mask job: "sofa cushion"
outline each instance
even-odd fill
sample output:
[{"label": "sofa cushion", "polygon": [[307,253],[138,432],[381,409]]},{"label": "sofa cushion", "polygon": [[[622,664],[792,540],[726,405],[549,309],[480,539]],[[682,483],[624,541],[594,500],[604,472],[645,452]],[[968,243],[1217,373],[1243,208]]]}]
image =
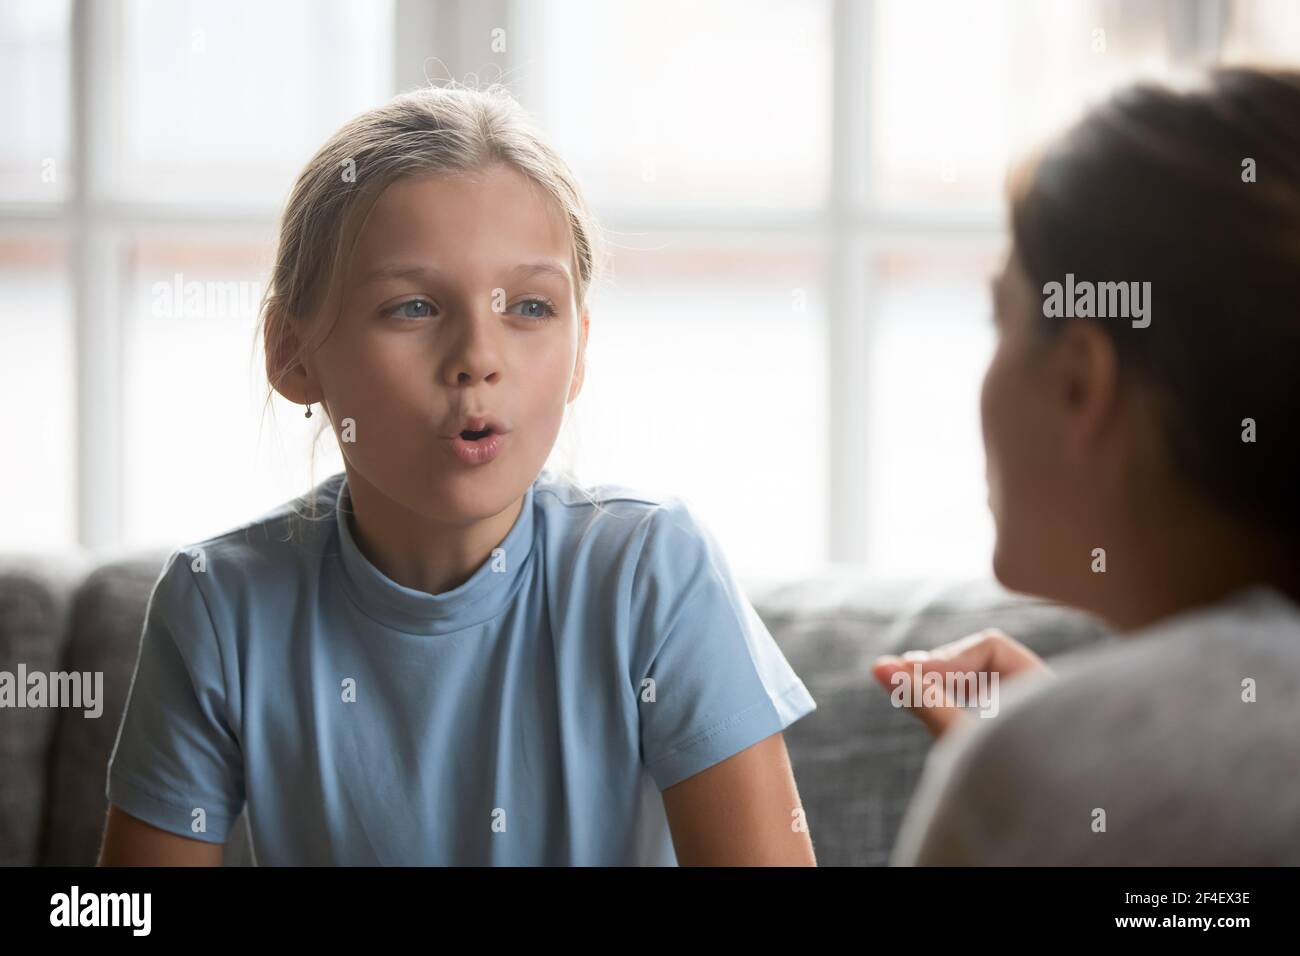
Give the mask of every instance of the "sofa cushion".
[{"label": "sofa cushion", "polygon": [[[71,592],[85,565],[81,555],[15,556],[0,559],[0,668],[17,678],[20,663],[28,673],[48,673],[61,669]],[[47,792],[47,763],[59,713],[53,707],[0,709],[0,866],[31,866],[39,862],[39,843]]]},{"label": "sofa cushion", "polygon": [[49,771],[46,822],[40,861],[46,865],[90,866],[96,863],[107,810],[106,786],[107,766],[121,721],[139,649],[147,601],[167,554],[155,552],[103,564],[86,577],[74,597],[69,634],[62,669],[86,672],[103,671],[103,709],[99,718],[86,717],[81,710],[59,710]]}]

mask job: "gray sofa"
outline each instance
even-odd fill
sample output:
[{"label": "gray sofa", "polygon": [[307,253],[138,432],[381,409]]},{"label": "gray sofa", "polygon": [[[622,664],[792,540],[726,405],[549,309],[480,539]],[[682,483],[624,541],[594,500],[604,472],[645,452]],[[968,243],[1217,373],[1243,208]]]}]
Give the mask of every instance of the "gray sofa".
[{"label": "gray sofa", "polygon": [[[932,584],[877,583],[855,569],[835,569],[810,579],[745,583],[752,601],[819,707],[785,733],[819,865],[884,865],[930,745],[930,736],[906,713],[895,709],[870,677],[869,666],[876,655],[932,646],[987,626],[1001,627],[1047,658],[1109,637],[1096,621],[1074,612],[1009,594],[990,581]],[[16,672],[19,661],[32,671],[103,671],[103,715],[92,720],[76,709],[0,709],[0,865],[93,865],[97,856],[106,809],[105,772],[130,685],[148,596],[168,552],[159,551],[94,560],[85,555],[46,556],[0,555],[0,670]],[[242,817],[226,854],[227,866],[252,862]]]}]

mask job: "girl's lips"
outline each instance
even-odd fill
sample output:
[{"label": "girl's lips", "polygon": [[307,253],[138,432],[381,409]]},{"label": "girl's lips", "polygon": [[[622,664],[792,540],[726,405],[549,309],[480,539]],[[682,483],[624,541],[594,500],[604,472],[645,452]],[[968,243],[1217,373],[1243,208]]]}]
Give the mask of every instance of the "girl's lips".
[{"label": "girl's lips", "polygon": [[494,432],[486,437],[476,441],[472,441],[458,435],[449,441],[452,452],[458,458],[469,465],[483,465],[495,459],[499,454],[505,438],[505,433]]}]

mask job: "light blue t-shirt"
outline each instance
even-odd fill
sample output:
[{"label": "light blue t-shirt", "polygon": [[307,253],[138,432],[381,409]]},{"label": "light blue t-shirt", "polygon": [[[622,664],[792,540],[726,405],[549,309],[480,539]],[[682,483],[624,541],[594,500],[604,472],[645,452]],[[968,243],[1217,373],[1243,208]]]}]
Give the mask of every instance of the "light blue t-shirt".
[{"label": "light blue t-shirt", "polygon": [[582,490],[545,470],[527,490],[519,517],[496,551],[463,585],[436,595],[400,586],[376,569],[354,543],[345,473],[336,474],[311,490],[327,520],[303,521],[304,501],[290,502],[244,527],[172,552],[152,592],[130,696],[109,766],[107,797],[128,814],[179,835],[222,844],[246,801],[255,859],[261,864],[462,865],[673,865],[676,861],[659,792],[778,732],[817,707],[741,591],[714,538],[680,499],[648,497],[605,485]]}]

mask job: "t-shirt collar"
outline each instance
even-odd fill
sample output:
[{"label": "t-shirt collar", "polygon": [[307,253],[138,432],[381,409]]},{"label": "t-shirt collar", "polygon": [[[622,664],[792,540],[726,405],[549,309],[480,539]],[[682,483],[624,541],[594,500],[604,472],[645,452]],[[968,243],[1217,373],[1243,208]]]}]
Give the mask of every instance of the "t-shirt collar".
[{"label": "t-shirt collar", "polygon": [[519,515],[509,532],[484,563],[464,583],[449,591],[433,594],[404,586],[388,578],[366,558],[357,545],[347,521],[352,505],[344,472],[336,499],[335,515],[343,584],[349,596],[365,614],[393,629],[409,633],[436,634],[453,632],[484,623],[501,613],[510,602],[522,581],[533,550],[534,538],[533,506],[535,481],[527,487]]}]

